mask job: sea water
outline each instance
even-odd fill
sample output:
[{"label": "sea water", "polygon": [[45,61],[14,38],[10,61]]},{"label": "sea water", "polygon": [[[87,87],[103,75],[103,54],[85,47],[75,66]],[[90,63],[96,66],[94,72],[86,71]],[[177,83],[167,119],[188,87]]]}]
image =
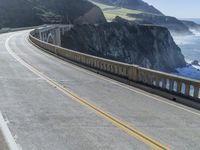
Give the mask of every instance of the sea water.
[{"label": "sea water", "polygon": [[191,65],[192,61],[196,60],[200,62],[200,32],[194,32],[193,30],[194,35],[186,36],[173,36],[174,40],[179,47],[180,47],[182,52],[185,57],[186,62],[188,63],[186,67],[182,68],[177,68],[177,72],[175,73],[174,74],[195,79],[200,80],[200,63],[198,67],[198,65]]}]

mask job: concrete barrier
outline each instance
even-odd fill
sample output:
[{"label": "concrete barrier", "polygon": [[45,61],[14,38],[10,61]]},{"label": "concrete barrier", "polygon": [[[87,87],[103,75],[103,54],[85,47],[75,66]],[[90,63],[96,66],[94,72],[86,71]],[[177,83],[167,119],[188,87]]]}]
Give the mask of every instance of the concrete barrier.
[{"label": "concrete barrier", "polygon": [[168,98],[188,105],[196,108],[200,109],[200,81],[182,77],[162,72],[144,68],[136,65],[132,65],[102,58],[78,52],[68,49],[53,45],[42,41],[34,37],[34,30],[28,35],[31,42],[43,49],[47,50],[48,52],[52,53],[57,56],[71,61],[77,64],[99,73],[123,82],[140,88]]}]

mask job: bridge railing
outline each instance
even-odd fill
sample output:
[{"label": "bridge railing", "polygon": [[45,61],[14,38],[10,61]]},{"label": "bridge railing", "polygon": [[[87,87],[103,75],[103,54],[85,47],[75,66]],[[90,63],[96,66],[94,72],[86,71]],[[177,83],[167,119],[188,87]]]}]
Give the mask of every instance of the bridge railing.
[{"label": "bridge railing", "polygon": [[[32,27],[27,27],[13,28],[4,28],[0,29],[0,34],[11,32],[21,31],[24,30],[28,30],[38,28],[41,26],[34,26]],[[44,24],[43,26],[45,27]]]},{"label": "bridge railing", "polygon": [[170,74],[152,70],[150,69],[143,68],[139,68],[138,75],[138,81],[148,85],[163,89],[164,90],[175,93],[182,96],[191,97],[195,99],[200,99],[200,83],[198,80],[194,80],[187,78],[182,77]]},{"label": "bridge railing", "polygon": [[42,41],[34,37],[34,30],[29,36],[30,40],[35,44],[40,47],[48,51],[66,59],[73,61],[80,64],[97,70],[102,71],[113,76],[114,76],[141,84],[159,89],[163,91],[188,98],[192,99],[198,102],[200,102],[200,81],[182,77],[162,72],[144,68],[136,65],[132,65],[115,61],[110,60],[82,53],[50,44]]}]

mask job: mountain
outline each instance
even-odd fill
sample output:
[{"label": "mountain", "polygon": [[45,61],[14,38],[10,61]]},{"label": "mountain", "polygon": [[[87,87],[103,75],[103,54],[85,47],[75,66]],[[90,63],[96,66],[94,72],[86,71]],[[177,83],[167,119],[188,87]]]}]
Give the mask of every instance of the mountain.
[{"label": "mountain", "polygon": [[186,20],[194,22],[198,24],[200,24],[200,18],[183,18],[180,20]]},{"label": "mountain", "polygon": [[137,64],[144,67],[168,72],[173,71],[178,67],[182,67],[186,65],[184,58],[179,47],[175,43],[169,32],[166,28],[155,26],[151,26],[141,25],[127,21],[121,18],[117,17],[113,22],[96,25],[75,25],[70,31],[66,31],[62,38],[62,47],[69,48],[81,52],[101,57],[115,60],[127,63],[133,64]]},{"label": "mountain", "polygon": [[[194,34],[190,31],[188,26],[180,20],[174,17],[168,16],[166,16],[161,12],[154,7],[149,5],[143,1],[141,0],[90,0],[100,7],[104,13],[107,19],[108,20],[112,20],[114,17],[119,16],[129,20],[134,20],[138,23],[145,24],[162,26],[168,28],[174,34],[179,34],[190,35]],[[108,6],[112,6],[112,8],[111,8],[104,6],[100,5],[103,4]],[[129,8],[125,10],[122,9],[125,8]],[[109,19],[111,15],[112,19]],[[121,9],[117,8],[120,7]]]},{"label": "mountain", "polygon": [[185,35],[189,35],[193,33],[189,30],[189,26],[186,25],[186,24],[174,17],[166,16],[162,15],[158,15],[143,13],[139,13],[141,14],[126,14],[130,17],[133,17],[135,19],[134,21],[141,24],[151,24],[168,28],[172,33],[180,34]]},{"label": "mountain", "polygon": [[145,2],[141,0],[92,0],[92,1],[101,3],[113,6],[120,7],[124,8],[137,10],[142,11],[146,11],[144,12],[150,13],[162,15],[162,14],[159,10]]},{"label": "mountain", "polygon": [[[64,24],[71,23],[75,25],[70,31],[66,31],[62,38],[62,46],[82,52],[127,63],[134,64],[153,69],[170,72],[178,67],[185,66],[185,61],[180,49],[174,42],[168,30],[165,28],[152,25],[143,25],[137,24],[132,21],[128,21],[118,17],[112,22],[108,23],[105,18],[103,13],[100,8],[86,0],[0,0],[0,27],[18,27],[31,26],[50,23],[54,24],[60,23]],[[138,7],[138,9],[147,7],[147,10],[152,11],[150,6],[145,3],[139,3],[144,6]],[[123,6],[124,8],[126,3],[122,3],[119,2],[114,4],[119,7]],[[159,16],[164,16],[157,12]],[[138,0],[138,3],[143,1]],[[130,3],[132,1],[126,1]]]},{"label": "mountain", "polygon": [[43,24],[68,23],[102,23],[106,22],[106,20],[100,8],[89,2],[85,0],[0,0],[0,28],[3,27],[18,27],[31,26]]},{"label": "mountain", "polygon": [[183,20],[182,21],[188,28],[192,30],[197,31],[199,32],[200,30],[200,24],[194,23],[196,22]]}]

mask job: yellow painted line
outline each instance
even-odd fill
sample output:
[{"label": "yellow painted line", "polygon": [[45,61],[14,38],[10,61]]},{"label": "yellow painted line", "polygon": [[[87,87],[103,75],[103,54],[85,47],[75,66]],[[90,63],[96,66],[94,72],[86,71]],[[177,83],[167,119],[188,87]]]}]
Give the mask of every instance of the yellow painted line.
[{"label": "yellow painted line", "polygon": [[137,129],[122,121],[113,116],[97,107],[90,103],[86,100],[80,97],[79,96],[60,84],[50,78],[26,62],[14,53],[10,48],[8,42],[9,44],[9,40],[14,36],[10,36],[6,41],[6,48],[9,53],[14,58],[20,63],[31,71],[38,76],[54,87],[58,90],[65,94],[65,95],[69,97],[88,108],[111,123],[122,130],[136,138],[152,148],[156,150],[168,150],[170,149],[157,141],[147,136],[141,132],[137,130]]},{"label": "yellow painted line", "polygon": [[125,84],[109,78],[98,74],[96,74],[92,72],[85,69],[79,67],[73,64],[71,64],[61,59],[60,60],[58,56],[57,58],[57,55],[46,50],[33,43],[28,37],[25,37],[25,41],[26,41],[28,45],[36,47],[42,51],[37,51],[44,55],[61,63],[65,65],[67,65],[79,71],[83,72],[87,74],[109,82],[120,87],[124,88],[128,90],[145,96],[151,98],[156,101],[169,105],[169,106],[177,108],[183,111],[185,111],[194,115],[200,116],[200,113],[196,112],[181,104],[175,103],[172,102],[154,94],[147,93],[146,91],[142,91],[142,90],[131,87]]}]

